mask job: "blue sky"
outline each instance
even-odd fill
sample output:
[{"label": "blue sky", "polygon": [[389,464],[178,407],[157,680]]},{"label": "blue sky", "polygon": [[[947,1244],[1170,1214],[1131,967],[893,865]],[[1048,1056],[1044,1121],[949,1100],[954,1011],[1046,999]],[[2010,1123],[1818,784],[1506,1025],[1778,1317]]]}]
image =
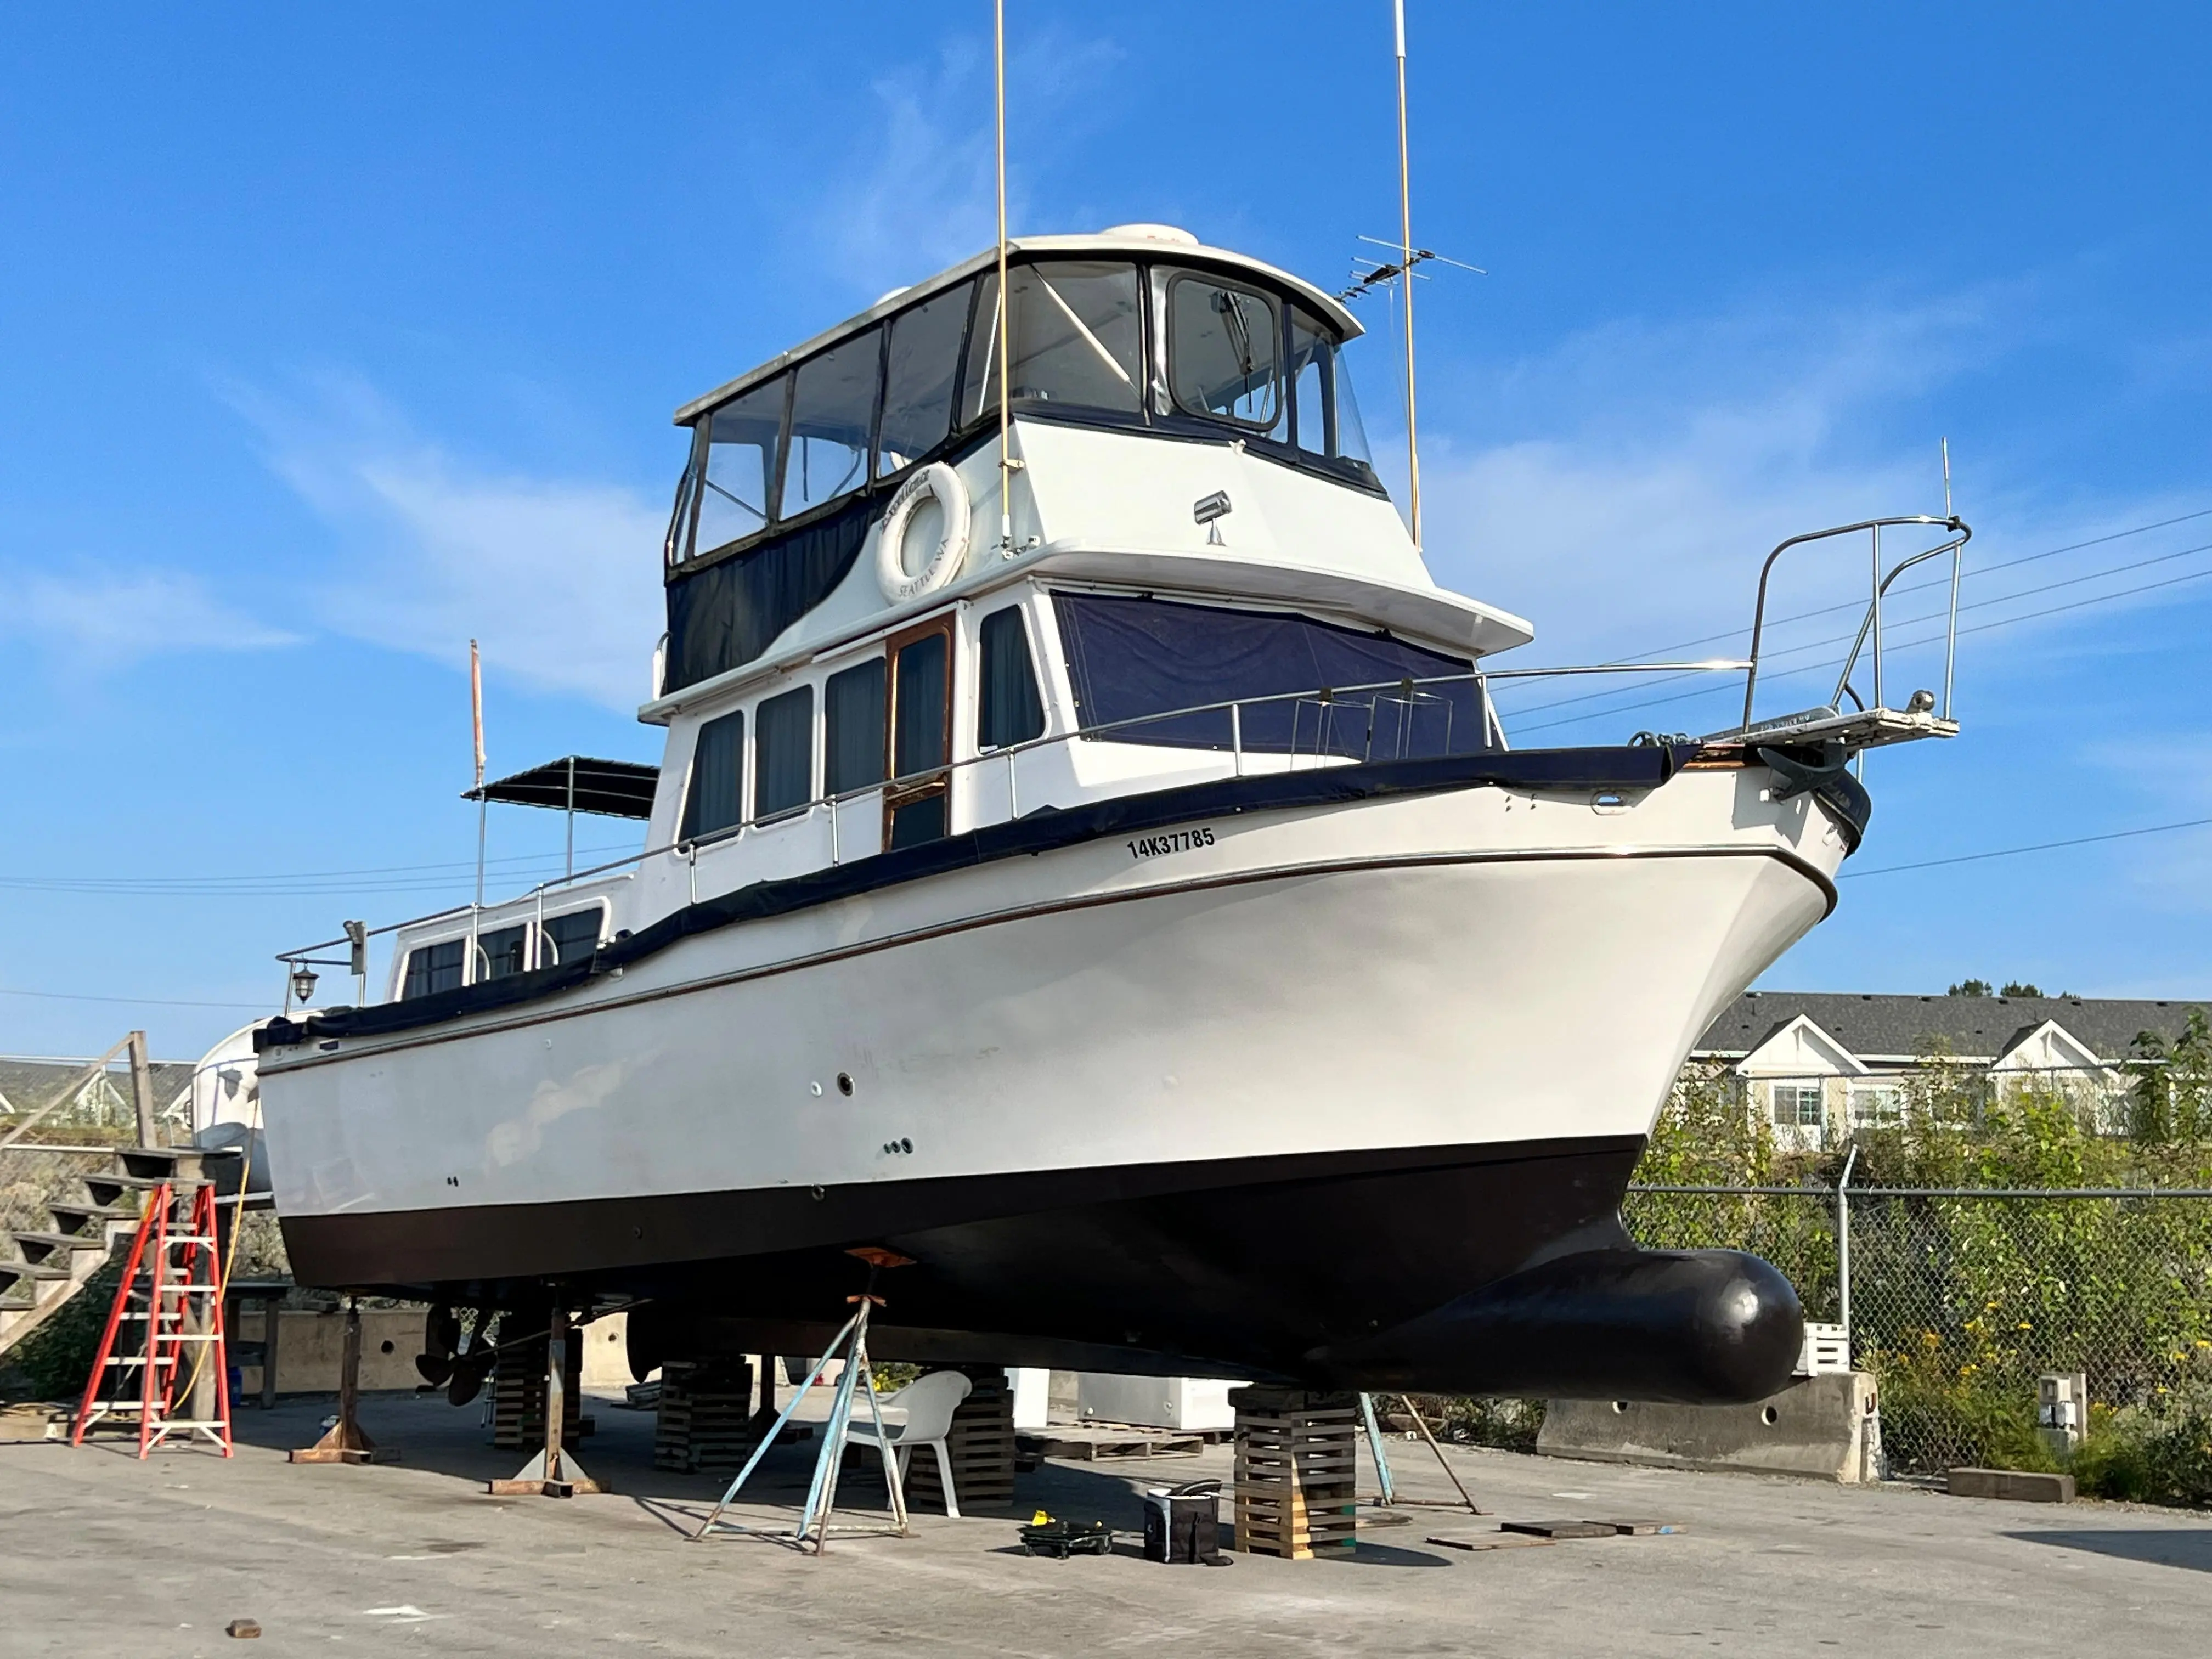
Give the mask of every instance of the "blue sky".
[{"label": "blue sky", "polygon": [[[465,642],[483,638],[495,770],[576,750],[657,760],[659,732],[634,722],[659,621],[656,541],[682,447],[666,417],[677,404],[990,238],[988,10],[954,5],[10,8],[0,34],[0,1052],[92,1052],[135,1023],[184,1056],[276,999],[275,949],[465,896],[472,849]],[[1533,617],[1532,663],[1634,654],[1744,627],[1764,549],[1814,524],[1941,506],[1937,441],[1952,441],[1959,507],[1975,525],[1956,742],[1874,757],[1875,825],[1859,870],[2212,816],[2212,720],[2199,645],[2212,610],[2211,516],[2138,530],[2212,507],[2210,19],[2191,7],[1502,7],[1412,0],[1417,237],[1491,274],[1444,273],[1419,292],[1427,540],[1439,579]],[[1012,202],[1018,233],[1163,219],[1337,285],[1365,234],[1395,225],[1388,3],[1013,4]],[[2212,977],[2212,832],[2198,830],[1846,881],[1843,907],[1767,982],[1817,989],[1929,990],[1972,973],[2100,994],[2204,994]],[[1726,696],[1631,709],[1626,697],[1522,718],[1527,744],[1723,725]],[[1386,465],[1403,456],[1390,350],[1367,344],[1358,368]],[[558,820],[512,811],[493,822],[495,858],[557,857]],[[1848,594],[1841,556],[1777,596],[1796,611]],[[621,826],[587,820],[586,847],[623,845]]]}]

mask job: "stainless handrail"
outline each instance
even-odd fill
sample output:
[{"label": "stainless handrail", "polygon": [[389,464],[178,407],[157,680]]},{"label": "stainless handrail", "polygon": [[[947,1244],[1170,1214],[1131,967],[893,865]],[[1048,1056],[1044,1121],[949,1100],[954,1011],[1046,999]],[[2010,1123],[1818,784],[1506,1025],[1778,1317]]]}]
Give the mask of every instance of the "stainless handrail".
[{"label": "stainless handrail", "polygon": [[[1942,517],[1919,514],[1879,518],[1794,536],[1778,544],[1763,562],[1759,581],[1747,677],[1742,726],[1751,727],[1771,572],[1780,556],[1793,547],[1861,532],[1869,532],[1871,554],[1869,609],[1844,670],[1845,681],[1869,630],[1874,635],[1875,707],[1881,707],[1881,598],[1897,574],[1927,559],[1948,551],[1954,555],[1950,623],[1948,632],[1942,718],[1949,719],[1956,634],[1955,623],[1960,550],[1973,533],[1962,520],[1953,514]],[[1885,574],[1881,568],[1880,534],[1884,527],[1934,526],[1956,533],[1950,541],[1905,560]]]}]

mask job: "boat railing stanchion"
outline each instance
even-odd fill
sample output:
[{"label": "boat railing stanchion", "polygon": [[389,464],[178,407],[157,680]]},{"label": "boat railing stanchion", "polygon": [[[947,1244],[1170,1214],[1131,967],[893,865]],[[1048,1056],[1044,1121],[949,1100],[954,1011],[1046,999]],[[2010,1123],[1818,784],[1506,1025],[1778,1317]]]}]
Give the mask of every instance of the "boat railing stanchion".
[{"label": "boat railing stanchion", "polygon": [[833,793],[826,797],[826,804],[829,809],[831,862],[834,866],[841,862],[841,853],[839,838],[840,821],[840,797]]},{"label": "boat railing stanchion", "polygon": [[1017,781],[1016,747],[1009,745],[1004,751],[1006,762],[1009,804],[1008,818],[1010,822],[1019,817]]},{"label": "boat railing stanchion", "polygon": [[688,867],[690,902],[696,905],[698,902],[696,878],[697,847],[696,841],[686,848]]},{"label": "boat railing stanchion", "polygon": [[1233,775],[1240,778],[1243,775],[1243,755],[1241,736],[1241,704],[1232,702],[1230,708],[1232,752]]}]

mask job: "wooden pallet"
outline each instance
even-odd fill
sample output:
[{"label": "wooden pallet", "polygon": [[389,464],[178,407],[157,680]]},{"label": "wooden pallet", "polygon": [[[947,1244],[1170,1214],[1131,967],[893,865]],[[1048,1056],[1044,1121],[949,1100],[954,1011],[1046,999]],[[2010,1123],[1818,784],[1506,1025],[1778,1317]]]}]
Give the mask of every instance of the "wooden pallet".
[{"label": "wooden pallet", "polygon": [[665,1365],[656,1413],[654,1467],[680,1472],[735,1473],[757,1447],[761,1428],[752,1412],[753,1370],[748,1361],[719,1361],[699,1364],[678,1362]]},{"label": "wooden pallet", "polygon": [[[1006,1513],[1012,1508],[1017,1437],[1012,1421],[1012,1389],[1002,1368],[959,1367],[972,1381],[971,1393],[956,1410],[946,1443],[957,1503],[963,1514]],[[933,1453],[917,1449],[912,1455],[906,1480],[906,1496],[910,1507],[943,1511],[944,1499]]]},{"label": "wooden pallet", "polygon": [[1202,1432],[1183,1432],[1139,1425],[1057,1425],[1040,1432],[1018,1435],[1018,1449],[1024,1457],[1047,1457],[1084,1462],[1200,1455],[1210,1439],[1220,1437]]},{"label": "wooden pallet", "polygon": [[1351,1553],[1357,1540],[1356,1449],[1360,1424],[1356,1395],[1249,1387],[1233,1391],[1229,1398],[1237,1413],[1234,1465],[1235,1547],[1239,1552],[1296,1559]]},{"label": "wooden pallet", "polygon": [[[543,1345],[526,1344],[498,1354],[491,1380],[494,1447],[501,1449],[527,1449],[543,1446],[545,1432],[545,1356]],[[564,1389],[563,1442],[574,1445],[591,1428],[581,1415],[580,1372],[581,1345],[571,1340],[567,1347]]]}]

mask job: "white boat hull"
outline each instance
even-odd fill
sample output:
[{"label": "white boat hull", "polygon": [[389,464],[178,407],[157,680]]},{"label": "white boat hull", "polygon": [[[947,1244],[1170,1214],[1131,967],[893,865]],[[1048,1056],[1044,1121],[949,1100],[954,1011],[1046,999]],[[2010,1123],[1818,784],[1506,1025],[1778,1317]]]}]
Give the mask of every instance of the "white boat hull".
[{"label": "white boat hull", "polygon": [[1712,1014],[1827,911],[1844,841],[1819,803],[1767,800],[1764,769],[1692,770],[1616,804],[1482,787],[1192,821],[1173,832],[1091,841],[702,933],[554,999],[408,1032],[268,1057],[262,1072],[282,1213],[303,1279],[420,1289],[558,1276],[646,1293],[685,1267],[905,1239],[1181,1192],[1218,1209],[1231,1189],[1444,1170],[1559,1168],[1578,1218],[1488,1219],[1446,1208],[1440,1261],[1372,1274],[1375,1303],[1406,1316],[1513,1267],[1553,1235],[1607,1216],[1681,1058]]}]

